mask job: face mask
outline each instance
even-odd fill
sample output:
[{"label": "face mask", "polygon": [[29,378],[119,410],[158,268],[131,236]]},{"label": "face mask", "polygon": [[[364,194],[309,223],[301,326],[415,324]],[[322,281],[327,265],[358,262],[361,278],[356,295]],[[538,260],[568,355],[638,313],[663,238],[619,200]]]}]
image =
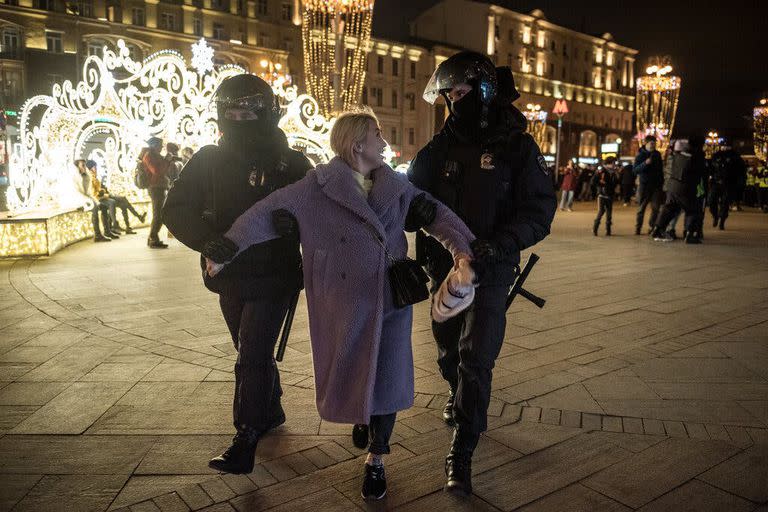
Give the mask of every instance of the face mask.
[{"label": "face mask", "polygon": [[478,128],[480,124],[480,120],[482,108],[477,90],[474,88],[459,100],[451,104],[451,112],[460,124],[469,128]]},{"label": "face mask", "polygon": [[221,130],[228,141],[238,144],[247,144],[260,138],[267,137],[272,133],[273,127],[267,118],[259,118],[261,119],[236,121],[227,119],[224,119],[219,122]]}]

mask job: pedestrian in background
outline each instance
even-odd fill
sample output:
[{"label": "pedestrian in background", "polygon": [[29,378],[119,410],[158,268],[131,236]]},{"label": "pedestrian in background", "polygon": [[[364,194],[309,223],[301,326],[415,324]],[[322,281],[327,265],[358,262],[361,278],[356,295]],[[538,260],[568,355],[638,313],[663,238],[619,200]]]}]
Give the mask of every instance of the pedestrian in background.
[{"label": "pedestrian in background", "polygon": [[569,161],[563,172],[563,177],[561,185],[561,198],[559,208],[562,211],[566,210],[571,212],[579,173],[578,169],[574,166],[572,161]]},{"label": "pedestrian in background", "polygon": [[591,186],[596,189],[598,205],[598,211],[597,216],[593,224],[593,235],[597,236],[600,223],[604,213],[606,218],[606,236],[611,236],[612,218],[612,214],[613,204],[617,186],[619,182],[618,174],[615,167],[615,157],[608,157],[604,165],[597,170],[591,181]]},{"label": "pedestrian in background", "polygon": [[645,143],[636,157],[633,169],[639,180],[637,195],[638,208],[635,227],[635,234],[640,236],[647,206],[652,205],[649,220],[650,231],[655,226],[661,205],[664,201],[664,193],[662,189],[664,181],[663,164],[660,152],[656,150],[656,137],[648,134],[645,138]]},{"label": "pedestrian in background", "polygon": [[149,176],[148,192],[151,200],[152,210],[152,220],[147,245],[153,249],[163,249],[169,246],[160,240],[159,233],[163,223],[162,210],[170,183],[169,176],[170,162],[161,153],[163,146],[163,140],[157,137],[152,137],[147,142],[147,147],[143,148],[139,156]]},{"label": "pedestrian in background", "polygon": [[624,207],[629,206],[635,191],[635,185],[636,177],[633,171],[633,167],[631,164],[627,164],[622,167],[622,169],[620,173],[621,195]]}]

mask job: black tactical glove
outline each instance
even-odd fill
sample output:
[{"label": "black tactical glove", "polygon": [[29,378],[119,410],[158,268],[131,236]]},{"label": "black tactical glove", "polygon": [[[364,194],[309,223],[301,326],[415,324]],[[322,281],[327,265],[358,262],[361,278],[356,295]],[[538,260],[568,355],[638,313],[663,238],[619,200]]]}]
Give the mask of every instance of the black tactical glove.
[{"label": "black tactical glove", "polygon": [[437,211],[437,204],[433,201],[427,199],[425,193],[421,193],[414,198],[410,203],[408,212],[406,217],[404,230],[408,232],[415,232],[422,228],[431,224],[435,219]]},{"label": "black tactical glove", "polygon": [[280,237],[287,238],[293,238],[298,239],[299,235],[299,227],[296,218],[288,211],[284,209],[280,209],[272,212],[272,217],[273,227],[275,231]]},{"label": "black tactical glove", "polygon": [[201,252],[202,255],[216,263],[221,264],[225,263],[233,259],[237,253],[239,249],[237,245],[234,242],[223,236],[219,236],[208,241],[204,246]]},{"label": "black tactical glove", "polygon": [[494,264],[502,262],[504,257],[504,253],[503,249],[498,242],[491,240],[487,240],[475,239],[470,245],[475,260],[482,265]]}]

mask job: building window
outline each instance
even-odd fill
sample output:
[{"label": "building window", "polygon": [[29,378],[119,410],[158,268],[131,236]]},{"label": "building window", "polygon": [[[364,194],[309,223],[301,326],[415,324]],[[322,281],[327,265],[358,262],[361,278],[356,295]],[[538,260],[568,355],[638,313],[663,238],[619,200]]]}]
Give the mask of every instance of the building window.
[{"label": "building window", "polygon": [[556,43],[553,39],[550,43],[550,47],[551,51],[555,52],[556,50]]},{"label": "building window", "polygon": [[132,10],[132,25],[139,26],[145,26],[145,12],[144,8],[140,8],[134,7]]},{"label": "building window", "polygon": [[46,37],[47,51],[54,53],[63,53],[63,34],[60,32],[56,32],[46,31]]},{"label": "building window", "polygon": [[202,36],[203,28],[202,19],[200,18],[195,17],[194,19],[193,17],[193,31],[194,35],[198,36]]},{"label": "building window", "polygon": [[221,40],[225,39],[224,28],[224,26],[218,23],[214,23],[213,26],[213,38]]},{"label": "building window", "polygon": [[392,76],[398,76],[399,72],[399,63],[397,59],[393,57],[392,62]]},{"label": "building window", "polygon": [[538,47],[543,48],[544,48],[546,43],[545,38],[545,32],[540,30],[537,35],[537,43]]},{"label": "building window", "polygon": [[416,104],[415,99],[415,94],[413,93],[409,93],[408,92],[407,97],[409,104],[409,110],[414,112]]},{"label": "building window", "polygon": [[143,58],[143,53],[137,46],[133,45],[127,45],[127,47],[129,51],[129,56],[132,60],[136,62],[140,62]]},{"label": "building window", "polygon": [[522,40],[524,44],[530,44],[531,42],[531,28],[528,26],[524,26],[522,34]]},{"label": "building window", "polygon": [[607,51],[606,54],[606,65],[609,66],[613,66],[614,62],[614,52],[612,51]]},{"label": "building window", "polygon": [[35,8],[43,10],[51,11],[55,11],[55,4],[54,0],[36,0],[34,4]]},{"label": "building window", "polygon": [[174,13],[161,13],[160,22],[160,28],[171,31],[176,31],[176,17]]},{"label": "building window", "polygon": [[507,59],[506,63],[508,67],[512,67],[512,63],[513,59],[512,53],[507,53]]},{"label": "building window", "polygon": [[391,127],[391,137],[389,142],[392,144],[397,144],[397,130],[394,126],[392,129]]},{"label": "building window", "polygon": [[258,0],[257,3],[257,13],[260,15],[267,15],[268,13],[268,0]]},{"label": "building window", "polygon": [[561,79],[564,80],[566,79],[566,68],[565,65],[562,69],[561,67]]},{"label": "building window", "polygon": [[590,130],[582,131],[580,135],[579,149],[578,154],[583,157],[597,157],[597,136],[595,132]]},{"label": "building window", "polygon": [[549,68],[549,76],[554,78],[555,72],[555,67],[554,63],[550,63]]},{"label": "building window", "polygon": [[562,54],[564,57],[568,57],[567,48],[567,44],[565,43],[563,43],[562,48]]},{"label": "building window", "polygon": [[408,144],[410,145],[414,145],[415,143],[415,129],[413,128],[409,128],[408,133]]},{"label": "building window", "polygon": [[18,29],[9,27],[4,29],[2,33],[2,48],[0,48],[0,58],[20,58],[21,38]]},{"label": "building window", "polygon": [[293,15],[293,7],[292,3],[288,2],[283,2],[281,5],[281,20],[291,22]]},{"label": "building window", "polygon": [[377,106],[382,108],[383,104],[383,90],[380,88],[374,88],[371,92],[375,92]]},{"label": "building window", "polygon": [[368,105],[368,89],[367,87],[363,87],[362,90],[362,104],[367,105]]},{"label": "building window", "polygon": [[224,0],[211,0],[211,6],[213,9],[220,10],[226,10],[225,4]]},{"label": "building window", "polygon": [[102,58],[103,52],[104,42],[97,40],[90,40],[87,45],[87,54],[90,56],[94,55]]},{"label": "building window", "polygon": [[383,56],[378,56],[377,59],[377,73],[379,74],[383,74],[384,72],[384,60]]},{"label": "building window", "polygon": [[508,30],[508,40],[511,42],[513,42],[515,37],[515,33],[513,29],[509,29],[511,30]]},{"label": "building window", "polygon": [[397,109],[398,107],[398,96],[397,91],[393,90],[392,93],[392,107],[393,109]]},{"label": "building window", "polygon": [[416,62],[411,61],[410,64],[410,78],[412,79],[416,79]]}]

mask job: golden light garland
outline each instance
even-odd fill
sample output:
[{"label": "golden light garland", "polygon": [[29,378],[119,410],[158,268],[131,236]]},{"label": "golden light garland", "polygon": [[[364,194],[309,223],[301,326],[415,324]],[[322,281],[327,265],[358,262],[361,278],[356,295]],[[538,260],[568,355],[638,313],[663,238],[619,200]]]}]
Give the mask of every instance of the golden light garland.
[{"label": "golden light garland", "polygon": [[704,151],[706,159],[711,159],[715,153],[721,150],[724,143],[724,138],[720,137],[716,131],[709,131],[705,140]]},{"label": "golden light garland", "polygon": [[760,106],[755,107],[753,111],[754,135],[754,150],[756,157],[765,163],[768,159],[768,98],[764,98],[760,100]]},{"label": "golden light garland", "polygon": [[370,42],[373,8],[373,0],[311,0],[304,3],[302,31],[305,77],[308,94],[316,99],[323,115],[328,116],[335,112],[349,109],[359,104],[365,77],[367,49]]},{"label": "golden light garland", "polygon": [[636,82],[636,104],[637,136],[641,140],[648,135],[655,135],[658,141],[656,146],[661,152],[665,151],[669,143],[669,139],[673,131],[681,87],[681,79],[677,76],[669,76],[672,70],[668,57],[660,58],[655,56],[646,70],[647,76],[639,77]]}]

